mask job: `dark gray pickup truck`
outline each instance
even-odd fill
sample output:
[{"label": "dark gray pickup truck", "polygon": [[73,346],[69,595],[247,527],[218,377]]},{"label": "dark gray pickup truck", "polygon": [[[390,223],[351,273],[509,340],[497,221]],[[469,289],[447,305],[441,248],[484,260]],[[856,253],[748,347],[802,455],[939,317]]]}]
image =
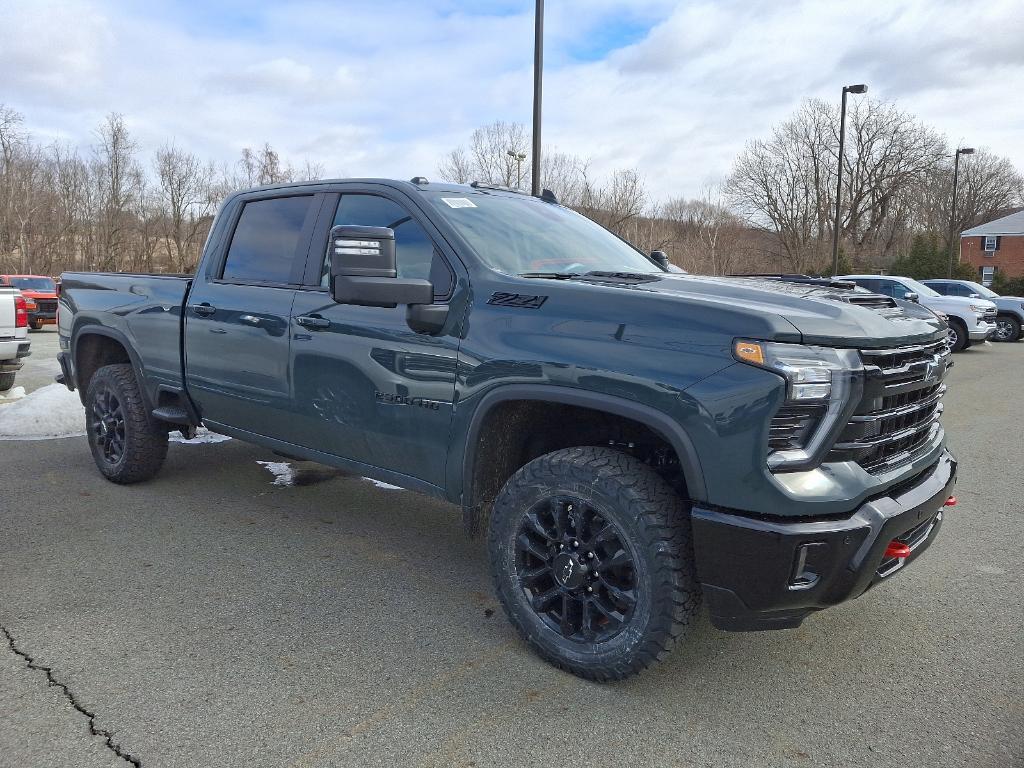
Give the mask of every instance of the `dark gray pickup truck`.
[{"label": "dark gray pickup truck", "polygon": [[86,404],[88,441],[100,472],[118,484],[146,480],[160,469],[172,429],[193,436],[198,425],[292,456],[336,466],[460,504],[470,532],[486,525],[495,587],[510,620],[541,657],[578,675],[601,680],[625,678],[660,658],[684,635],[704,602],[716,627],[736,630],[796,627],[809,613],[859,595],[913,561],[935,538],[957,474],[939,420],[949,358],[946,328],[931,312],[915,304],[852,290],[782,281],[696,277],[668,272],[661,254],[646,255],[545,194],[541,199],[484,185],[439,185],[417,180],[349,180],[263,188],[235,194],[220,208],[195,277],[65,273],[59,313],[62,379]]}]

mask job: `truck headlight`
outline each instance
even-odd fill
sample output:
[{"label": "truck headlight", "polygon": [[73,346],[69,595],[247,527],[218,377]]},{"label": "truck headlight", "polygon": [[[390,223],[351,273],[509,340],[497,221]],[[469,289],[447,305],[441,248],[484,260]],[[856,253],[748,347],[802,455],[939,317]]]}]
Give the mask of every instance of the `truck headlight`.
[{"label": "truck headlight", "polygon": [[987,309],[985,306],[974,304],[970,304],[969,307],[972,311],[978,314],[983,316]]},{"label": "truck headlight", "polygon": [[769,452],[767,463],[772,470],[794,470],[815,467],[823,459],[835,436],[845,423],[846,410],[854,405],[853,388],[863,386],[857,374],[862,368],[857,350],[758,341],[736,340],[733,349],[734,357],[740,362],[760,367],[781,376],[786,381],[786,398],[769,427]]}]

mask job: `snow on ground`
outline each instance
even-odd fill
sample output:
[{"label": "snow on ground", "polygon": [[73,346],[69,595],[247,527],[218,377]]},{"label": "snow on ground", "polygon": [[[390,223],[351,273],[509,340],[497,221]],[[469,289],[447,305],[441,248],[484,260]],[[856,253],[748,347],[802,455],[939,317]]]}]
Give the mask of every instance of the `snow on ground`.
[{"label": "snow on ground", "polygon": [[280,462],[258,461],[256,463],[262,466],[266,469],[274,476],[273,485],[282,486],[291,486],[295,484],[296,470],[287,462]]},{"label": "snow on ground", "polygon": [[401,487],[393,485],[371,478],[367,477],[361,478],[371,483],[377,487],[382,489],[391,490],[403,490]]},{"label": "snow on ground", "polygon": [[0,394],[0,404],[6,404],[25,397],[26,393],[24,387],[19,386],[11,389],[6,392]]},{"label": "snow on ground", "polygon": [[188,440],[184,439],[178,431],[174,431],[169,434],[169,441],[175,443],[179,443],[187,445],[206,444],[212,444],[232,440],[229,436],[211,432],[204,427],[199,427],[195,438]]},{"label": "snow on ground", "polygon": [[0,404],[0,440],[36,440],[80,436],[85,434],[85,418],[84,409],[77,394],[54,382],[7,404]]}]

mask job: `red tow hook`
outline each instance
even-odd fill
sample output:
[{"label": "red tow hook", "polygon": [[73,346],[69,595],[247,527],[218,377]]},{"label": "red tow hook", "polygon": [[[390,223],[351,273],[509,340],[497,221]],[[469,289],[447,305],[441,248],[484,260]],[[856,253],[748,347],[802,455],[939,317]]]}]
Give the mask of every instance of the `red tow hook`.
[{"label": "red tow hook", "polygon": [[906,544],[893,539],[888,545],[885,551],[885,558],[888,559],[892,558],[903,559],[909,557],[912,551],[910,547]]},{"label": "red tow hook", "polygon": [[948,507],[952,507],[957,505],[958,501],[956,496],[951,496],[944,502],[944,506]]}]

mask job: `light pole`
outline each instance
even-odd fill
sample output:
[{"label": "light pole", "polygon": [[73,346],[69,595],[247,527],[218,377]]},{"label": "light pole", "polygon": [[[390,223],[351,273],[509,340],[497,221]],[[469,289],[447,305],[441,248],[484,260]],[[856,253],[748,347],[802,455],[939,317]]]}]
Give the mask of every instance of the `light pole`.
[{"label": "light pole", "polygon": [[541,159],[541,116],[542,94],[543,50],[543,28],[544,6],[543,0],[536,0],[535,19],[534,76],[533,111],[532,140],[532,159],[531,192],[532,196],[539,196],[541,191],[540,179]]},{"label": "light pole", "polygon": [[845,121],[847,98],[847,93],[862,94],[867,92],[868,86],[864,84],[843,86],[842,92],[840,124],[840,133],[838,155],[836,196],[832,249],[832,259],[833,263],[832,276],[837,276],[839,266],[838,254],[840,223],[840,213],[842,186],[842,176],[844,156],[845,132]]},{"label": "light pole", "polygon": [[518,153],[511,149],[507,150],[507,155],[514,159],[517,166],[517,182],[516,189],[520,189],[522,181],[522,163],[527,157],[525,153]]},{"label": "light pole", "polygon": [[958,179],[959,159],[961,155],[969,155],[974,153],[976,149],[969,147],[962,147],[957,149],[955,153],[951,213],[950,234],[948,250],[948,278],[953,278],[954,250],[954,240],[956,236],[956,220],[957,198]]}]

